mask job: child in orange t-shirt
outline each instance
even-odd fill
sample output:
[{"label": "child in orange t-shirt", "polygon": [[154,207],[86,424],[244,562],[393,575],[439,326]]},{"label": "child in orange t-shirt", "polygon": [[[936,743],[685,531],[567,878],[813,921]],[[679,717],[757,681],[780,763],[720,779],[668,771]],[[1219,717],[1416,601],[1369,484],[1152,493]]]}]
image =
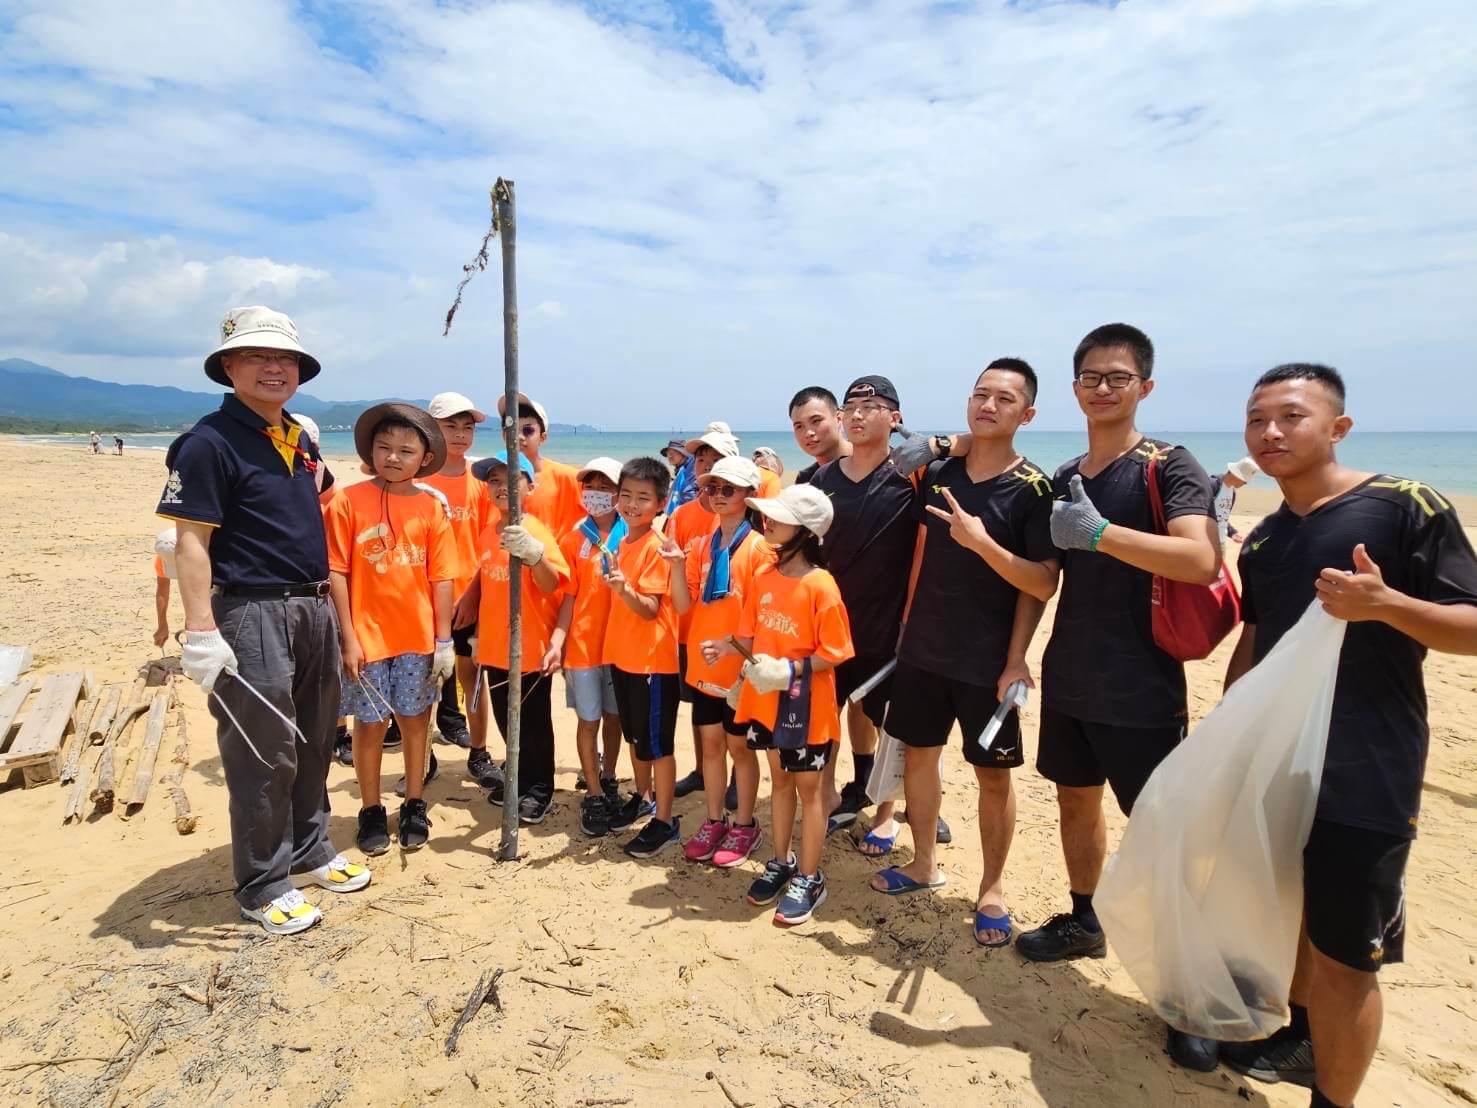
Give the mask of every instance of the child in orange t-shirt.
[{"label": "child in orange t-shirt", "polygon": [[680,840],[679,821],[672,816],[675,784],[674,733],[679,700],[678,621],[670,593],[671,571],[661,549],[668,541],[652,526],[668,498],[670,475],[666,465],[656,458],[642,457],[628,462],[621,471],[617,497],[618,510],[628,529],[613,567],[603,580],[613,593],[602,653],[603,663],[613,666],[612,677],[622,728],[634,758],[635,793],[608,821],[611,831],[623,830],[649,814],[653,818],[623,849],[633,857],[650,857]]},{"label": "child in orange t-shirt", "polygon": [[[742,667],[735,719],[750,722],[749,746],[767,750],[772,780],[772,815],[775,856],[749,890],[748,901],[757,905],[768,904],[784,893],[775,911],[774,923],[787,926],[804,923],[826,898],[825,879],[819,868],[828,815],[822,803],[820,772],[833,755],[841,727],[835,697],[835,667],[854,655],[848,619],[835,578],[817,566],[821,540],[833,519],[832,503],[824,493],[810,485],[793,485],[773,499],[749,499],[748,505],[763,515],[766,539],[776,550],[776,565],[760,572],[749,589],[738,633],[739,642],[754,658]],[[797,797],[803,809],[799,864],[791,850]],[[733,649],[725,643],[703,643],[703,653],[713,663]]]},{"label": "child in orange t-shirt", "polygon": [[441,468],[446,448],[439,428],[429,414],[412,405],[393,402],[370,407],[355,424],[356,449],[376,475],[337,494],[325,513],[331,591],[339,620],[343,659],[342,713],[354,716],[352,743],[353,763],[361,795],[357,844],[368,855],[384,854],[390,843],[386,811],[380,799],[380,774],[384,737],[392,716],[399,722],[406,768],[406,798],[399,811],[398,835],[402,850],[416,850],[428,840],[430,823],[422,793],[425,776],[430,706],[455,665],[450,635],[456,556],[450,521],[439,498],[416,486],[416,480]]},{"label": "child in orange t-shirt", "polygon": [[[715,515],[716,528],[684,554],[674,542],[662,551],[674,560],[672,589],[676,610],[690,615],[689,650],[684,678],[693,695],[692,717],[703,741],[702,773],[708,818],[684,846],[689,861],[711,861],[720,868],[732,868],[747,859],[759,842],[760,830],[754,815],[759,776],[758,760],[745,741],[747,727],[739,727],[725,698],[738,677],[741,658],[730,652],[709,663],[702,646],[721,642],[738,630],[744,602],[756,573],[773,562],[773,549],[761,540],[762,518],[746,507],[746,499],[756,495],[761,481],[757,466],[742,457],[724,457],[697,480]],[[737,800],[736,824],[730,826],[724,810],[728,754],[734,758]]]},{"label": "child in orange t-shirt", "polygon": [[[478,541],[490,518],[488,486],[473,474],[466,457],[475,440],[476,426],[487,419],[470,398],[455,392],[443,392],[432,398],[428,409],[440,428],[447,445],[447,459],[439,472],[428,475],[421,481],[446,497],[459,565],[453,582],[454,608],[452,640],[457,661],[455,679],[444,683],[436,710],[436,726],[444,742],[468,749],[467,773],[479,781],[493,769],[487,749],[488,701],[486,690],[475,690],[477,668],[471,644],[476,635],[477,597],[472,587],[478,573]],[[465,716],[458,701],[458,685],[466,702]]]},{"label": "child in orange t-shirt", "polygon": [[[561,594],[570,584],[570,569],[551,530],[535,516],[521,512],[521,505],[534,484],[532,466],[526,457],[517,454],[520,479],[520,523],[508,525],[508,453],[502,451],[478,464],[485,476],[495,518],[479,536],[479,593],[477,659],[490,692],[494,718],[506,740],[508,722],[510,658],[509,623],[510,570],[515,558],[521,567],[521,638],[519,671],[522,676],[520,731],[519,821],[538,824],[545,818],[554,793],[554,734],[551,703],[552,675],[559,670],[565,634],[557,626]],[[503,807],[505,800],[505,782],[501,768],[480,781],[489,789],[488,802]]]},{"label": "child in orange t-shirt", "polygon": [[[628,529],[614,507],[622,466],[612,458],[596,457],[578,472],[586,516],[560,540],[560,548],[571,571],[571,581],[560,608],[558,626],[565,632],[563,665],[567,706],[577,713],[577,748],[587,792],[581,807],[581,830],[594,838],[608,833],[611,812],[620,806],[616,776],[621,740],[621,729],[610,666],[603,664],[604,639],[613,595],[603,580]],[[603,721],[603,755],[597,748]]]}]

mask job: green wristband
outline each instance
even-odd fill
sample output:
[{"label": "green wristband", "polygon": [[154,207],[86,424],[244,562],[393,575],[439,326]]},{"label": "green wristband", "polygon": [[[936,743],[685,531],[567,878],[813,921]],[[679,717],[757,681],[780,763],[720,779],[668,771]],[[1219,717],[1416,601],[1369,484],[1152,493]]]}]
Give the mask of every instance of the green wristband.
[{"label": "green wristband", "polygon": [[1088,548],[1092,552],[1096,551],[1102,536],[1110,524],[1110,521],[1105,520],[1096,531]]}]

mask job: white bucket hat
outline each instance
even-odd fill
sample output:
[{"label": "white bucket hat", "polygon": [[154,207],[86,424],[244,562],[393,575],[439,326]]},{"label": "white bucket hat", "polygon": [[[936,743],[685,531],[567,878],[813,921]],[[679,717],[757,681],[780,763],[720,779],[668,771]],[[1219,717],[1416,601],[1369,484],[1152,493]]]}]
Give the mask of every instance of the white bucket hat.
[{"label": "white bucket hat", "polygon": [[299,384],[304,384],[320,374],[321,366],[317,359],[306,352],[300,344],[296,327],[288,316],[263,306],[236,307],[227,311],[220,324],[221,343],[204,360],[204,371],[209,379],[228,388],[233,386],[221,367],[221,354],[240,348],[257,348],[296,351],[300,356]]},{"label": "white bucket hat", "polygon": [[[520,392],[517,397],[520,405],[525,404],[532,408],[540,422],[545,433],[549,432],[549,422],[545,408],[538,402]],[[506,417],[506,394],[500,394],[497,403],[497,410],[500,417]]]},{"label": "white bucket hat", "polygon": [[600,456],[590,460],[576,473],[576,479],[582,483],[588,474],[597,473],[606,477],[614,484],[619,485],[622,466],[620,462],[613,458],[606,456]]},{"label": "white bucket hat", "polygon": [[475,423],[482,423],[487,419],[486,414],[476,407],[473,401],[465,395],[452,391],[439,393],[431,399],[427,410],[434,419],[446,419],[456,415],[466,413],[471,415]]},{"label": "white bucket hat", "polygon": [[737,456],[739,452],[737,439],[729,433],[718,431],[709,430],[700,437],[686,441],[685,445],[688,455],[695,455],[699,447],[706,445],[718,452],[720,456]]},{"label": "white bucket hat", "polygon": [[760,489],[761,479],[758,467],[752,461],[741,456],[724,456],[717,461],[709,472],[697,478],[698,487],[719,481],[751,489]]},{"label": "white bucket hat", "polygon": [[807,483],[788,486],[776,498],[748,498],[745,504],[778,523],[803,526],[819,537],[823,537],[832,523],[834,512],[831,501],[824,492]]}]

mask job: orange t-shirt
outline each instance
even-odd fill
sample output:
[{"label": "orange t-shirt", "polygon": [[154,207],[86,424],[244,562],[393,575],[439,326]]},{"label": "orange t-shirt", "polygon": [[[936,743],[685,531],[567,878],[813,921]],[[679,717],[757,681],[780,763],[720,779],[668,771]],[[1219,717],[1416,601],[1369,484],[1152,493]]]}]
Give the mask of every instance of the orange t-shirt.
[{"label": "orange t-shirt", "polygon": [[779,475],[768,469],[759,466],[760,487],[757,493],[758,497],[768,499],[777,498],[782,488],[782,481]]},{"label": "orange t-shirt", "polygon": [[775,562],[776,550],[755,531],[751,531],[730,556],[728,597],[705,604],[701,601],[702,591],[711,566],[712,545],[711,534],[702,541],[696,542],[688,554],[686,572],[688,589],[692,600],[686,679],[688,684],[710,695],[722,695],[711,688],[702,688],[702,682],[727,690],[737,678],[743,660],[735,655],[722,656],[714,666],[706,662],[699,647],[703,641],[722,638],[737,633],[745,599],[757,574]]},{"label": "orange t-shirt", "polygon": [[522,508],[544,522],[557,537],[561,537],[580,522],[586,514],[581,497],[581,486],[576,476],[578,470],[573,466],[544,458],[533,487]]},{"label": "orange t-shirt", "polygon": [[[539,519],[525,513],[521,522],[531,535],[544,543],[545,561],[558,577],[554,592],[545,593],[534,583],[531,568],[524,566],[521,587],[521,672],[537,672],[557,624],[558,611],[564,592],[570,581],[570,569],[552,533]],[[482,665],[507,670],[509,661],[509,603],[510,555],[500,547],[500,534],[495,524],[489,524],[482,532],[478,542],[481,589],[478,623],[478,662]]]},{"label": "orange t-shirt", "polygon": [[435,632],[432,583],[453,580],[458,565],[450,521],[437,498],[421,490],[410,496],[386,494],[370,480],[347,487],[332,502],[325,514],[329,569],[348,578],[352,627],[367,663],[406,654],[431,654],[434,648]]},{"label": "orange t-shirt", "polygon": [[[848,617],[836,582],[829,572],[816,567],[799,578],[785,576],[774,565],[761,571],[750,584],[737,636],[753,639],[752,653],[793,660],[814,657],[838,664],[854,656]],[[840,738],[839,711],[835,699],[835,669],[812,674],[808,744],[817,746]],[[759,694],[746,682],[742,685],[736,720],[757,722],[772,730],[778,711],[780,693]]]},{"label": "orange t-shirt", "polygon": [[486,483],[475,478],[468,465],[462,475],[448,476],[439,473],[420,478],[420,482],[435,488],[447,498],[459,566],[454,581],[454,597],[459,600],[477,575],[479,562],[478,539],[489,521],[490,498]]},{"label": "orange t-shirt", "polygon": [[635,541],[628,538],[621,543],[618,554],[618,565],[629,587],[638,593],[659,598],[658,614],[652,620],[643,619],[621,598],[612,595],[601,660],[627,672],[641,674],[678,674],[678,633],[676,613],[670,594],[671,569],[660,553],[662,539],[654,530],[649,532]]},{"label": "orange t-shirt", "polygon": [[593,668],[602,665],[605,635],[613,598],[610,590],[603,581],[602,549],[590,542],[583,532],[576,528],[569,531],[560,541],[560,550],[570,569],[570,584],[565,593],[573,597],[573,609],[565,646],[564,667],[570,669]]},{"label": "orange t-shirt", "polygon": [[[699,499],[695,497],[672,513],[664,529],[689,556],[702,539],[706,539],[717,524],[717,516],[702,505]],[[679,642],[685,644],[689,641],[689,632],[692,616],[692,609],[679,616]]]}]

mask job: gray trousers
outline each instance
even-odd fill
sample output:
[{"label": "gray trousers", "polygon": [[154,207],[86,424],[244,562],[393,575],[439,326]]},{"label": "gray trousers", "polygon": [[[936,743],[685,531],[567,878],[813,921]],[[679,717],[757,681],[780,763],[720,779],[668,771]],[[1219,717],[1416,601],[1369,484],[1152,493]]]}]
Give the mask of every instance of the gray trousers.
[{"label": "gray trousers", "polygon": [[308,741],[304,743],[236,679],[224,674],[214,687],[270,767],[260,762],[212,695],[206,699],[217,722],[217,738],[228,792],[236,898],[241,907],[255,909],[294,888],[288,877],[326,864],[337,854],[328,837],[330,813],[327,780],[339,706],[341,659],[337,618],[330,598],[253,599],[214,596],[213,611],[222,636],[236,654],[239,674],[298,727]]}]

